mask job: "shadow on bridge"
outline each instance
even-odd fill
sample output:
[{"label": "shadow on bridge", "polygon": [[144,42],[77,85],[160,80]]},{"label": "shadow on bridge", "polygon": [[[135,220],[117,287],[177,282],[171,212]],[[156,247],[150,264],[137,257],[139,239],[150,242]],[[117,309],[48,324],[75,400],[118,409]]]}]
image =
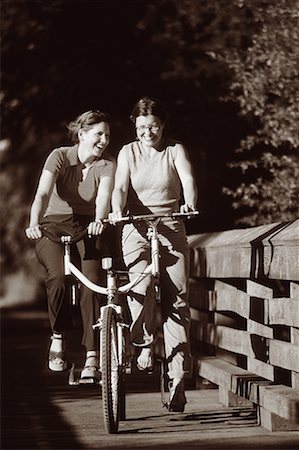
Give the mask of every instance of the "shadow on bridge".
[{"label": "shadow on bridge", "polygon": [[[1,389],[2,393],[1,418],[1,433],[2,449],[52,449],[60,447],[63,436],[67,436],[67,448],[74,449],[84,449],[76,437],[76,432],[63,417],[57,406],[53,404],[51,399],[52,391],[65,383],[66,374],[55,374],[50,381],[49,378],[52,374],[48,373],[45,365],[48,343],[48,329],[46,312],[41,311],[33,312],[28,309],[20,311],[3,311],[1,317]],[[71,401],[72,392],[67,393],[64,388],[63,395],[68,395]]]}]

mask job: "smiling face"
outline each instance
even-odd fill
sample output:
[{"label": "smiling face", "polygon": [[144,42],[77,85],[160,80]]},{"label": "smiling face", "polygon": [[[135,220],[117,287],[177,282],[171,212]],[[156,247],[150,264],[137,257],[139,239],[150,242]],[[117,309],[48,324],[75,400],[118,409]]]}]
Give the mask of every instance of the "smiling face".
[{"label": "smiling face", "polygon": [[135,128],[136,126],[136,133],[139,140],[143,146],[148,147],[155,147],[159,146],[163,135],[164,125],[158,117],[153,115],[147,115],[145,116],[140,116],[136,117]]},{"label": "smiling face", "polygon": [[84,146],[85,150],[89,152],[91,157],[97,158],[101,156],[108,145],[110,141],[110,125],[106,122],[101,122],[91,126],[89,129],[84,130],[84,129],[80,130],[79,134],[79,138],[80,144]]}]

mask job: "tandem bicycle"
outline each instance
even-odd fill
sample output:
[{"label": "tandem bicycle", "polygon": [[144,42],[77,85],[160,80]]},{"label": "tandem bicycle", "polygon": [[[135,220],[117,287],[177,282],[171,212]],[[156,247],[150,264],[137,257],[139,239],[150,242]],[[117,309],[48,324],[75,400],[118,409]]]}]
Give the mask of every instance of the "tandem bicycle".
[{"label": "tandem bicycle", "polygon": [[[199,215],[199,211],[191,211],[186,213],[151,214],[126,216],[113,220],[113,224],[137,223],[142,221],[147,227],[147,236],[150,246],[150,261],[142,273],[135,279],[123,284],[119,282],[118,271],[113,269],[113,259],[109,257],[102,258],[102,267],[106,272],[106,286],[100,286],[90,281],[71,261],[70,250],[71,245],[74,241],[71,236],[62,236],[61,241],[64,245],[64,268],[66,276],[73,275],[81,283],[94,292],[105,295],[108,303],[100,307],[100,312],[98,320],[93,326],[93,330],[99,330],[99,343],[101,382],[103,413],[105,428],[108,433],[117,433],[120,421],[125,419],[125,377],[131,363],[128,349],[130,345],[129,334],[129,325],[124,314],[124,301],[126,294],[145,277],[150,276],[153,280],[156,301],[160,302],[161,297],[160,288],[160,270],[159,261],[160,257],[158,233],[158,226],[162,219],[184,220],[194,218]],[[77,384],[72,369],[69,380],[70,384]],[[104,224],[112,223],[110,219],[103,219]]]}]

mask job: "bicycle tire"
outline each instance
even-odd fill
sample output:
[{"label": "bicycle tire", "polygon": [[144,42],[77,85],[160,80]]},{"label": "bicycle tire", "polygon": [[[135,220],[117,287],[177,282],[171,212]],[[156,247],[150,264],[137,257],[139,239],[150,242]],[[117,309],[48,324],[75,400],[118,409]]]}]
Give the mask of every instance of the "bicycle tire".
[{"label": "bicycle tire", "polygon": [[128,369],[130,374],[131,370],[131,359],[129,339],[129,331],[127,326],[122,329],[122,347],[123,357],[122,361],[123,363],[122,370],[120,376],[120,387],[119,391],[120,393],[119,404],[120,402],[119,419],[121,421],[126,421],[126,377],[127,371]]},{"label": "bicycle tire", "polygon": [[120,418],[121,402],[121,390],[122,384],[121,380],[122,376],[122,355],[119,354],[118,341],[118,332],[122,331],[118,329],[117,323],[118,321],[116,312],[112,307],[108,307],[103,310],[101,337],[101,358],[102,362],[101,366],[102,372],[102,398],[104,422],[106,430],[109,434],[117,433]]},{"label": "bicycle tire", "polygon": [[119,394],[119,421],[125,421],[126,419],[126,375],[124,371],[122,371],[120,375]]}]

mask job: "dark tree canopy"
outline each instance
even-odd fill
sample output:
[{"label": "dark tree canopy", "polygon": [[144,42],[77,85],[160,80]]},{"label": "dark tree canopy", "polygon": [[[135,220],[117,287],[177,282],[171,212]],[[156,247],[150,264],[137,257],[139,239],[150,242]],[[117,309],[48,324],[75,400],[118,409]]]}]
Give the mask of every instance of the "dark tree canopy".
[{"label": "dark tree canopy", "polygon": [[170,114],[168,132],[186,144],[194,167],[200,192],[201,218],[189,232],[214,231],[239,225],[254,225],[298,218],[298,178],[299,174],[298,147],[299,92],[298,85],[298,0],[279,0],[273,3],[266,0],[100,0],[3,0],[1,21],[2,35],[2,77],[1,98],[2,104],[1,177],[2,203],[2,266],[8,271],[26,270],[30,273],[35,270],[35,258],[32,246],[24,237],[30,206],[44,159],[53,148],[68,143],[65,124],[86,109],[99,108],[108,111],[113,118],[111,152],[115,154],[124,142],[135,137],[129,118],[131,107],[140,95],[154,95],[164,102]]},{"label": "dark tree canopy", "polygon": [[[298,0],[281,0],[274,2],[263,0],[237,0],[230,2],[223,0],[208,2],[189,0],[163,0],[150,6],[148,16],[142,21],[141,29],[146,33],[151,26],[151,42],[162,50],[157,54],[162,72],[161,77],[171,83],[179,83],[184,87],[174,98],[184,105],[188,124],[184,129],[192,132],[192,144],[195,138],[193,132],[197,121],[200,128],[200,143],[205,143],[203,136],[207,136],[209,152],[221,143],[221,149],[226,156],[220,159],[222,165],[228,157],[232,159],[226,166],[233,170],[221,175],[222,190],[231,200],[231,205],[236,211],[234,216],[235,223],[254,225],[298,218],[299,133],[298,129],[299,115],[299,92],[298,61],[299,53]],[[215,166],[215,160],[211,159],[213,167],[205,166],[210,176]],[[231,150],[235,151],[236,155],[231,155]],[[201,115],[200,108],[205,111]],[[216,156],[220,156],[219,148]]]}]

